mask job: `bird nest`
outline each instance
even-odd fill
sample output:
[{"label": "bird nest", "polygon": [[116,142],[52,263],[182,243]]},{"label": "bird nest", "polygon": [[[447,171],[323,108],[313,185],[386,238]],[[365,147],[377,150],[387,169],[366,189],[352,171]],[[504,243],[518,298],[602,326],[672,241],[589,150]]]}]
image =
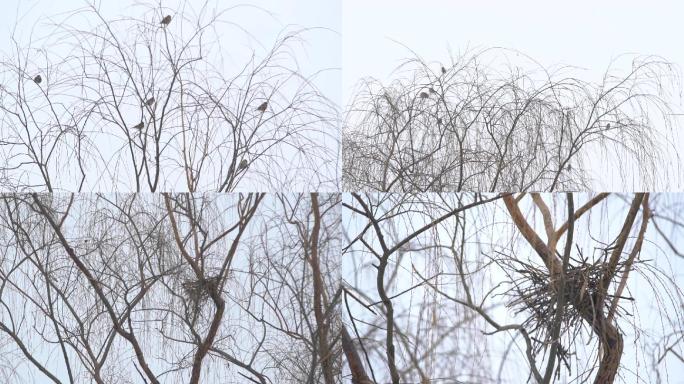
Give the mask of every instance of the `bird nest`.
[{"label": "bird nest", "polygon": [[185,280],[182,284],[183,289],[186,296],[195,303],[202,302],[208,299],[211,291],[218,288],[220,278],[219,275],[205,278],[198,278]]},{"label": "bird nest", "polygon": [[[560,359],[564,360],[569,351],[562,346],[560,339],[564,339],[567,345],[572,344],[583,323],[583,319],[592,321],[604,318],[604,309],[609,308],[615,296],[608,294],[601,294],[601,281],[608,267],[609,248],[599,250],[602,254],[594,260],[586,259],[579,248],[577,258],[571,256],[570,261],[564,274],[564,282],[562,290],[559,276],[551,275],[547,267],[527,263],[514,256],[505,255],[496,262],[505,265],[504,271],[516,271],[515,275],[508,272],[512,288],[502,294],[507,300],[506,306],[513,309],[515,314],[526,316],[521,324],[533,338],[535,353],[554,343],[552,328],[560,322],[560,333],[558,353]],[[620,279],[625,266],[623,261],[617,265],[617,272],[613,279]],[[627,313],[624,309],[618,306],[616,316],[620,313]],[[560,319],[558,308],[559,302],[563,304]],[[560,291],[564,296],[559,300]]]}]

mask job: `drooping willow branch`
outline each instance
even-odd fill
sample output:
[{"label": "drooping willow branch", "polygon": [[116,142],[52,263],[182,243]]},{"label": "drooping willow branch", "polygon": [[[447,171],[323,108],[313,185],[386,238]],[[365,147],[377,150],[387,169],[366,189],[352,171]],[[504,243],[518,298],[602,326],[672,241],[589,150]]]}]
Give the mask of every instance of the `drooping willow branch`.
[{"label": "drooping willow branch", "polygon": [[[655,56],[635,57],[626,71],[608,70],[600,83],[584,81],[568,67],[554,72],[542,67],[530,68],[529,63],[505,65],[507,61],[516,62],[502,50],[488,49],[459,56],[446,68],[417,57],[406,59],[389,84],[373,79],[363,80],[348,108],[343,136],[343,187],[348,190],[402,191],[527,191],[588,190],[595,184],[594,175],[599,172],[597,158],[608,159],[605,165],[626,184],[621,189],[636,188],[642,190],[670,184],[666,168],[676,156],[676,148],[672,145],[674,120],[670,103],[671,92],[679,86],[679,77],[673,64]],[[633,174],[641,178],[636,186],[628,185]]]}]

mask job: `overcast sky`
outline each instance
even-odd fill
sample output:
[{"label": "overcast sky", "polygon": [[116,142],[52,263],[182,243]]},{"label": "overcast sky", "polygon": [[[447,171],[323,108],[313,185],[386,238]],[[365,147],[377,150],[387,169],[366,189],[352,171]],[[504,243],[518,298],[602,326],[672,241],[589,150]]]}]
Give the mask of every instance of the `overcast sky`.
[{"label": "overcast sky", "polygon": [[[232,0],[208,0],[209,8],[225,9],[236,5],[250,5],[231,10],[227,18],[237,22],[257,40],[268,47],[284,29],[319,28],[315,33],[306,34],[306,53],[299,59],[304,73],[310,74],[317,71],[326,70],[317,80],[324,93],[339,102],[341,72],[340,68],[341,54],[340,46],[341,14],[340,0],[327,0],[323,2],[314,0],[250,0],[246,1]],[[50,17],[57,21],[67,13],[87,5],[89,0],[62,0],[56,1],[34,0],[2,0],[3,12],[0,12],[0,52],[8,52],[12,47],[8,38],[15,25],[20,25],[17,29],[19,36],[26,38],[37,20],[45,21]],[[134,5],[146,2],[133,0],[102,1],[101,7],[106,15],[117,16],[135,16],[139,9]],[[223,24],[224,29],[219,28],[219,33],[224,33],[225,41],[235,36],[232,26]],[[173,9],[176,4],[183,3],[183,0],[162,0],[162,5]],[[188,2],[192,6],[199,8],[206,0]],[[39,24],[35,30],[44,33]]]},{"label": "overcast sky", "polygon": [[345,92],[361,77],[370,75],[382,79],[386,78],[397,64],[410,53],[398,43],[405,44],[429,61],[449,61],[449,49],[456,53],[470,47],[501,47],[517,49],[531,56],[546,66],[561,64],[584,67],[599,74],[605,69],[613,57],[626,53],[659,55],[684,67],[684,52],[678,39],[683,30],[681,20],[684,10],[684,3],[675,1],[621,1],[617,0],[558,2],[535,0],[452,1],[438,0],[409,1],[403,0],[345,0],[343,6],[343,56]]}]

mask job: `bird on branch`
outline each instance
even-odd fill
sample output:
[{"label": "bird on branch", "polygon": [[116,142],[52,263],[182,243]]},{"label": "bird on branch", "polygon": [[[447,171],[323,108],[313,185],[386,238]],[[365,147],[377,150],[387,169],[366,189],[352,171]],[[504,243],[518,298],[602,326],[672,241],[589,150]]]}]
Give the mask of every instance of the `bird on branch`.
[{"label": "bird on branch", "polygon": [[33,80],[36,84],[40,84],[42,81],[42,77],[39,75],[38,75],[34,77]]},{"label": "bird on branch", "polygon": [[165,26],[170,24],[172,17],[170,15],[166,15],[162,20],[160,23],[161,24]]},{"label": "bird on branch", "polygon": [[268,102],[264,102],[256,108],[256,110],[262,112],[262,113],[265,112],[268,106]]}]

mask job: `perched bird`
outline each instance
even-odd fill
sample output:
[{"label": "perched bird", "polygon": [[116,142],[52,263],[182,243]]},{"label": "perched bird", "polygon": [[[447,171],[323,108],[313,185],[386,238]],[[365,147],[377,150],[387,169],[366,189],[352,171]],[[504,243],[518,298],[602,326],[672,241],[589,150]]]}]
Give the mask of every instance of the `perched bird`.
[{"label": "perched bird", "polygon": [[262,112],[262,113],[265,112],[268,106],[268,102],[264,102],[256,108],[256,110]]},{"label": "perched bird", "polygon": [[146,105],[150,106],[154,104],[155,100],[155,99],[156,98],[152,97],[150,98],[146,101]]},{"label": "perched bird", "polygon": [[606,128],[608,131],[611,127],[611,124],[609,123],[607,123]]},{"label": "perched bird", "polygon": [[40,84],[42,81],[42,77],[40,75],[36,75],[38,76],[35,76],[33,80],[36,84]]},{"label": "perched bird", "polygon": [[447,72],[445,67],[443,66],[442,65],[441,70],[442,74],[446,74],[446,72]]},{"label": "perched bird", "polygon": [[570,164],[568,164],[566,168],[567,168],[567,171],[572,171],[572,165]]},{"label": "perched bird", "polygon": [[144,122],[141,121],[140,123],[132,127],[133,128],[137,129],[141,129],[144,128],[145,125]]},{"label": "perched bird", "polygon": [[162,20],[160,23],[160,24],[164,25],[168,25],[170,22],[172,17],[170,15],[166,15]]},{"label": "perched bird", "polygon": [[248,163],[247,159],[242,159],[239,165],[239,170],[243,170],[247,168],[248,164]]},{"label": "perched bird", "polygon": [[429,97],[428,93],[424,92],[422,92],[419,94],[420,98],[425,99]]}]

